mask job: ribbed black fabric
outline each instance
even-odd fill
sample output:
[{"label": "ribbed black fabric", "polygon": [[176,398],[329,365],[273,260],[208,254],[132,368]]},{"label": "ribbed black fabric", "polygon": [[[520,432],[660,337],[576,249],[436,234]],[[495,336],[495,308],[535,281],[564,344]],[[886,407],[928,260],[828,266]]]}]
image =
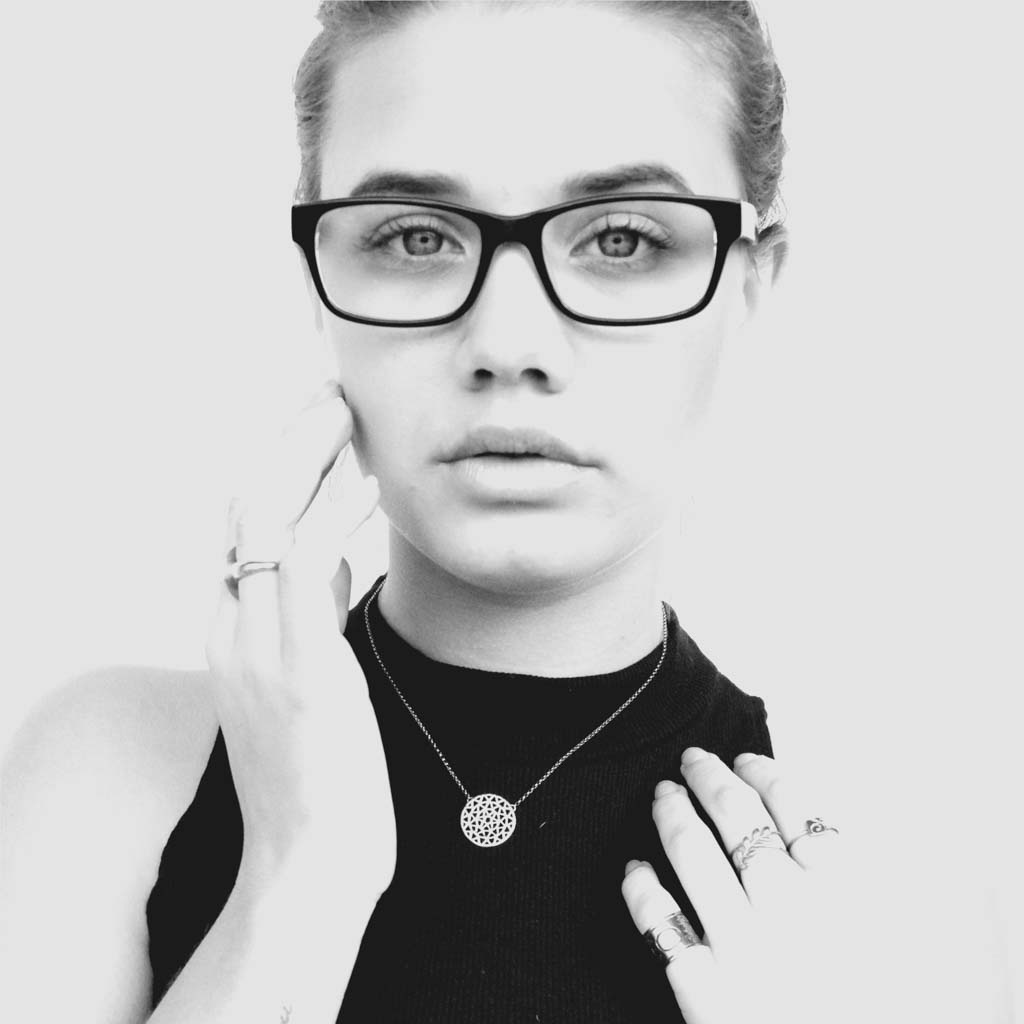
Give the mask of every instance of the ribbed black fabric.
[{"label": "ribbed black fabric", "polygon": [[[685,633],[670,608],[668,652],[660,672],[635,702],[554,772],[517,810],[518,828],[504,845],[484,849],[467,842],[458,824],[465,798],[382,673],[367,639],[362,610],[376,583],[350,613],[345,633],[364,670],[384,741],[397,820],[398,854],[395,877],[370,920],[337,1020],[343,1024],[482,1024],[552,1022],[560,1024],[680,1024],[680,1013],[662,972],[633,925],[619,890],[628,859],[648,859],[699,931],[699,920],[670,868],[651,818],[654,786],[663,778],[677,779],[680,753],[692,744],[715,752],[728,763],[742,750],[772,754],[763,701],[744,693],[720,674]],[[567,751],[634,692],[657,664],[660,647],[624,670],[583,678],[546,678],[447,666],[423,656],[388,627],[375,601],[370,608],[371,629],[387,668],[470,793],[496,792],[514,803]],[[242,827],[223,738],[219,732],[195,799],[168,839],[147,908],[155,1006],[216,918],[230,893],[240,857]]]}]

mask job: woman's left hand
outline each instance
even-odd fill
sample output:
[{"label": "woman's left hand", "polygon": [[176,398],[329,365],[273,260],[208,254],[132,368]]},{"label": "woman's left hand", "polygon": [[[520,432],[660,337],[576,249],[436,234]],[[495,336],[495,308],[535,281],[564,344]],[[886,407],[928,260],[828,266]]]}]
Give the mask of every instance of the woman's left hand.
[{"label": "woman's left hand", "polygon": [[[671,927],[661,935],[660,948],[668,948],[665,971],[687,1024],[748,1024],[757,1020],[790,1024],[839,1019],[846,993],[830,981],[854,970],[841,949],[851,920],[839,907],[841,845],[829,818],[814,818],[828,809],[804,804],[795,785],[783,777],[770,757],[741,753],[731,771],[718,757],[697,748],[687,748],[680,768],[687,787],[665,780],[656,787],[652,813],[666,854],[706,931],[702,943],[694,933],[684,940]],[[623,895],[639,932],[662,931],[667,917],[680,910],[647,861],[630,861],[622,886]],[[733,858],[726,858],[715,837],[696,812],[687,788],[705,809]]]}]

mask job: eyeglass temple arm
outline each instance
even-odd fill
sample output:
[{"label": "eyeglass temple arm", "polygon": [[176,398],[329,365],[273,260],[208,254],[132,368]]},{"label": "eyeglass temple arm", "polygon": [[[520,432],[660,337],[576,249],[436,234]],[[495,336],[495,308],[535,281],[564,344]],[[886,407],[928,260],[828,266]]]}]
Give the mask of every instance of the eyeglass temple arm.
[{"label": "eyeglass temple arm", "polygon": [[740,237],[753,242],[757,242],[757,213],[755,207],[750,203],[746,201],[741,201],[740,205],[741,213],[741,233]]}]

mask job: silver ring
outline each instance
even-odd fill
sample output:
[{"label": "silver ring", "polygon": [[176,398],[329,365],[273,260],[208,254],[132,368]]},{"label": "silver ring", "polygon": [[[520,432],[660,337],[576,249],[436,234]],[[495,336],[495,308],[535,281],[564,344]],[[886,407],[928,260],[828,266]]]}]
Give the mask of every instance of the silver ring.
[{"label": "silver ring", "polygon": [[238,598],[238,583],[242,578],[259,572],[278,571],[280,567],[280,561],[262,560],[249,560],[241,563],[237,562],[237,550],[234,546],[228,553],[229,571],[224,577],[224,581],[233,597]]},{"label": "silver ring", "polygon": [[702,944],[688,920],[681,911],[676,911],[642,934],[652,952],[664,967],[680,956],[685,949]]},{"label": "silver ring", "polygon": [[838,834],[839,830],[832,826],[825,824],[820,817],[805,820],[805,826],[804,830],[792,839],[786,847],[789,851],[797,841],[808,836],[820,835],[827,831],[830,831]]},{"label": "silver ring", "polygon": [[779,832],[768,825],[761,828],[754,829],[752,833],[744,838],[731,853],[731,858],[737,870],[742,871],[746,869],[751,859],[759,852],[764,849],[770,849],[787,852],[786,844]]}]

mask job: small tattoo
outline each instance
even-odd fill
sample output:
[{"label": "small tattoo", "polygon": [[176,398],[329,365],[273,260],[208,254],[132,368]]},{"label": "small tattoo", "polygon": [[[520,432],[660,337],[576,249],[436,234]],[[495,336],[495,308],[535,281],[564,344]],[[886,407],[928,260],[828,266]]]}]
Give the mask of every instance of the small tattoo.
[{"label": "small tattoo", "polygon": [[284,1006],[282,1009],[282,1015],[280,1019],[280,1024],[287,1024],[290,1019],[292,1010],[290,1006]]}]

